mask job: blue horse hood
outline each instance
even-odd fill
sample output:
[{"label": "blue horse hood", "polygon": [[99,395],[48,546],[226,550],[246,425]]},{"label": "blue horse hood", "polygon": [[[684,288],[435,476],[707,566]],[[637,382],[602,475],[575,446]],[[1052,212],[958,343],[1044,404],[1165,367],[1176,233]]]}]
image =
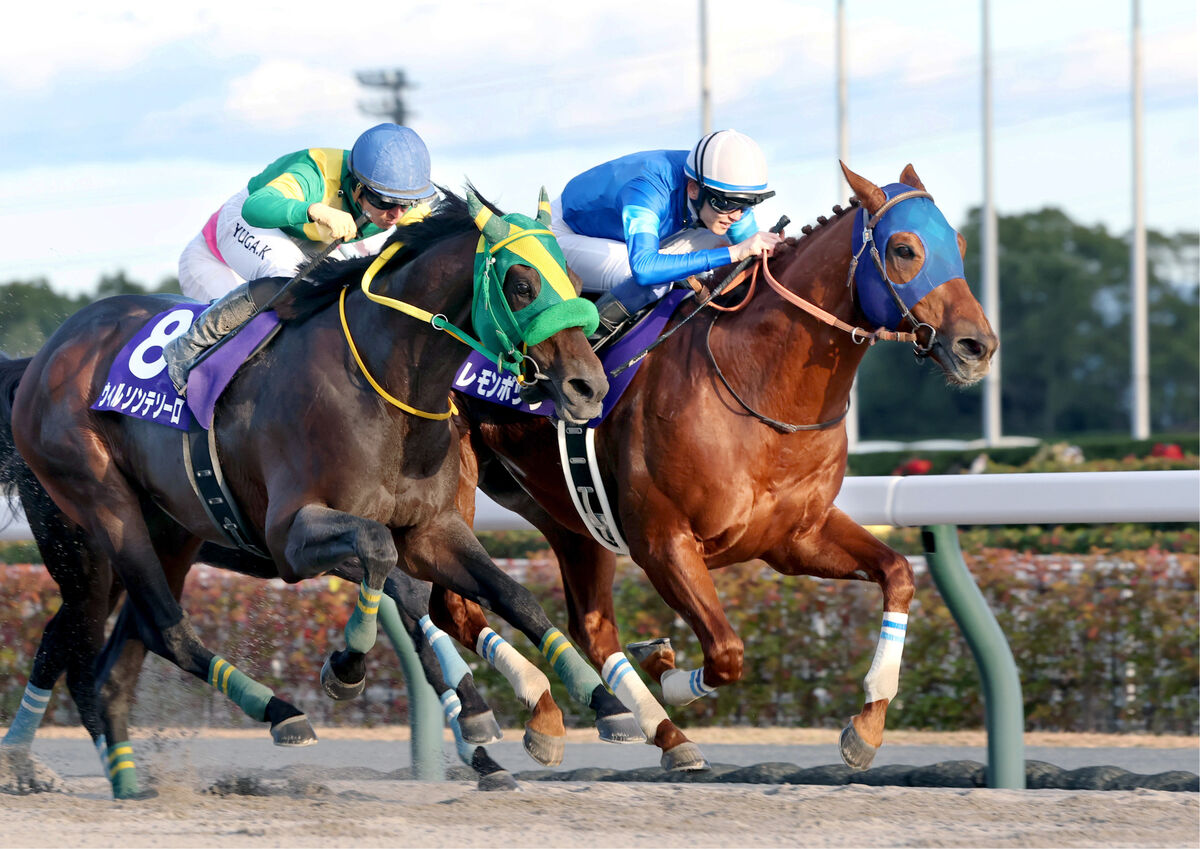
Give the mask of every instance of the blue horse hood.
[{"label": "blue horse hood", "polygon": [[[907,199],[889,209],[875,227],[873,238],[883,261],[886,246],[891,236],[901,232],[911,232],[920,240],[924,250],[925,260],[919,272],[907,283],[892,282],[901,301],[910,310],[925,296],[942,284],[954,279],[965,278],[963,263],[958,247],[958,235],[929,197]],[[877,326],[895,330],[903,320],[903,314],[874,261],[863,256],[856,269],[855,285],[860,304],[868,319]],[[866,209],[859,207],[853,239],[853,252],[857,257],[863,248],[867,219]],[[906,184],[894,183],[882,188],[888,200],[915,189]]]}]

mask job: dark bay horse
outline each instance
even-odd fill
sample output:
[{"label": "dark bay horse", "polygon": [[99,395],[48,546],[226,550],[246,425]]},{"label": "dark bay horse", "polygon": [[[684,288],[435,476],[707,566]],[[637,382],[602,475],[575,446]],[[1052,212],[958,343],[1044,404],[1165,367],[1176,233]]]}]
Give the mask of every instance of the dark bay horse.
[{"label": "dark bay horse", "polygon": [[[842,167],[855,195],[854,205],[781,245],[762,267],[774,290],[761,287],[739,310],[699,316],[649,354],[621,399],[595,432],[600,475],[632,556],[664,600],[690,625],[703,647],[703,670],[677,670],[669,642],[632,644],[629,651],[662,689],[664,703],[682,705],[742,677],[744,647],[725,616],[708,570],[761,558],[782,574],[873,581],[883,590],[883,623],[875,659],[865,680],[866,704],[842,732],[841,755],[850,766],[866,769],[882,741],[887,707],[895,695],[914,577],[909,563],[833,505],[846,469],[847,441],[843,420],[856,370],[870,343],[900,328],[922,358],[933,358],[951,385],[968,386],[985,376],[998,341],[961,271],[965,241],[946,223],[910,165],[897,183],[882,188]],[[474,453],[465,453],[464,480],[525,517],[546,535],[560,562],[573,637],[602,671],[623,660],[613,608],[614,553],[591,537],[569,498],[551,421],[463,398],[460,432]],[[485,622],[477,609],[449,596],[438,602],[436,619],[468,646]],[[658,745],[678,745],[683,733],[660,717]]]},{"label": "dark bay horse", "polygon": [[[343,295],[341,309],[326,307],[297,321],[240,372],[219,403],[214,431],[229,485],[245,517],[272,557],[245,571],[293,582],[329,572],[362,576],[358,603],[346,627],[347,649],[331,657],[332,676],[350,688],[364,677],[363,656],[375,641],[379,600],[393,567],[443,585],[498,613],[538,643],[574,697],[596,712],[601,730],[624,740],[630,716],[528,593],[496,568],[454,508],[460,465],[446,409],[452,375],[463,356],[460,326],[482,337],[523,342],[528,361],[510,347],[497,352],[551,394],[567,420],[582,421],[595,414],[608,384],[577,322],[557,325],[543,302],[531,339],[520,313],[567,276],[550,267],[513,262],[496,282],[487,313],[472,292],[477,251],[495,253],[497,225],[510,242],[522,226],[490,207],[450,196],[432,216],[403,230],[404,245],[396,262],[379,268],[370,259],[336,264],[312,276],[322,283],[350,285],[370,269],[376,272],[372,286]],[[169,428],[91,409],[117,352],[138,327],[174,302],[161,296],[122,296],[94,303],[71,316],[21,372],[12,403],[12,433],[15,446],[76,533],[110,566],[80,580],[107,583],[95,595],[112,594],[117,580],[127,593],[137,634],[146,647],[221,690],[250,716],[270,723],[276,743],[300,746],[315,739],[304,714],[200,644],[177,600],[187,568],[203,541],[226,545],[187,483],[180,436]],[[133,766],[124,716],[103,716],[109,770],[118,796],[137,792],[116,779]],[[548,203],[535,224],[527,218],[529,234],[544,232]],[[104,623],[74,623],[94,635]],[[550,713],[547,726],[529,733],[555,733]]]}]

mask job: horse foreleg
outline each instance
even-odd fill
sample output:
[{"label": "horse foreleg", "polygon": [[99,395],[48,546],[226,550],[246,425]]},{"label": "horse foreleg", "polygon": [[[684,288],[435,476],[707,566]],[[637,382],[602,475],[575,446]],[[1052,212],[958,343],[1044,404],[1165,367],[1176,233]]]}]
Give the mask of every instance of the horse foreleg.
[{"label": "horse foreleg", "polygon": [[914,592],[913,572],[908,560],[881,542],[838,509],[832,507],[825,521],[815,529],[793,537],[783,549],[764,558],[781,573],[813,575],[818,577],[869,580],[879,583],[883,594],[883,620],[873,662],[864,680],[865,700],[862,712],[851,718],[841,737],[840,750],[845,764],[857,769],[868,769],[883,739],[887,707],[898,691],[899,675],[909,609]]},{"label": "horse foreleg", "polygon": [[445,512],[436,521],[410,533],[405,551],[410,571],[432,580],[497,613],[524,633],[535,643],[575,700],[593,710],[601,739],[612,742],[643,738],[634,717],[605,686],[596,672],[583,658],[562,632],[553,626],[533,595],[496,566],[457,512]]},{"label": "horse foreleg", "polygon": [[[397,561],[397,552],[390,530],[380,523],[315,504],[307,504],[294,513],[286,534],[284,579],[301,580],[343,568],[361,569],[362,578],[356,603],[344,629],[347,649],[330,654],[321,672],[321,682],[328,695],[339,700],[355,698],[365,687],[365,655],[374,646],[378,631],[378,612],[386,579]],[[268,538],[275,536],[268,530]]]},{"label": "horse foreleg", "polygon": [[444,587],[436,587],[431,604],[431,624],[449,634],[462,645],[470,648],[505,677],[518,699],[532,714],[526,723],[523,744],[528,754],[542,765],[555,766],[562,762],[565,750],[565,728],[562,711],[553,699],[549,680],[541,670],[530,662],[489,626],[483,611],[479,605]]},{"label": "horse foreleg", "polygon": [[462,762],[476,771],[480,790],[515,789],[517,785],[511,774],[492,759],[482,745],[501,739],[501,733],[493,713],[476,688],[469,669],[454,648],[450,637],[433,624],[428,614],[431,585],[394,569],[385,586],[385,594],[379,610],[380,624],[398,652],[406,636],[415,648],[426,679],[439,696],[445,719],[455,738],[456,750]]}]

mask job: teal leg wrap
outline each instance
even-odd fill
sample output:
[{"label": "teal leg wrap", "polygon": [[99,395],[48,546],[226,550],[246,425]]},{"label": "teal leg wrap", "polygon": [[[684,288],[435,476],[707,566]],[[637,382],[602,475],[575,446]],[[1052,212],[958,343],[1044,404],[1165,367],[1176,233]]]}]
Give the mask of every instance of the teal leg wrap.
[{"label": "teal leg wrap", "polygon": [[28,683],[18,709],[0,745],[30,747],[44,716],[52,691]]},{"label": "teal leg wrap", "polygon": [[539,645],[539,649],[552,666],[556,674],[566,686],[569,693],[574,700],[583,705],[589,705],[595,687],[602,684],[599,675],[583,658],[558,629],[552,627],[543,636]]},{"label": "teal leg wrap", "polygon": [[345,628],[345,638],[348,649],[365,655],[374,646],[377,635],[377,620],[383,592],[372,590],[364,583],[360,585],[357,603]]},{"label": "teal leg wrap", "polygon": [[210,663],[208,678],[209,683],[233,701],[249,716],[258,721],[264,721],[266,706],[274,694],[270,689],[247,676],[222,657],[214,655]]},{"label": "teal leg wrap", "polygon": [[132,748],[129,742],[125,741],[108,747],[104,752],[102,759],[105,770],[111,784],[114,798],[123,799],[135,797],[139,791],[136,769],[133,758]]},{"label": "teal leg wrap", "polygon": [[470,671],[466,663],[461,657],[448,634],[441,630],[432,622],[430,617],[427,615],[421,618],[420,623],[425,637],[435,651],[447,682],[452,688],[456,688],[462,680]]}]

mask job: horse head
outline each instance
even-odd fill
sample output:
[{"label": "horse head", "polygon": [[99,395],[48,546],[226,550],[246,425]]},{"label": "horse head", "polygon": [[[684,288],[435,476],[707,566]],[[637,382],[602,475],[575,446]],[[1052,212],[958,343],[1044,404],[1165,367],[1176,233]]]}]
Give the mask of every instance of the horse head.
[{"label": "horse head", "polygon": [[598,415],[609,386],[604,371],[586,339],[597,328],[598,316],[594,304],[578,296],[578,286],[567,270],[565,259],[550,227],[550,205],[545,189],[541,189],[536,220],[514,212],[500,216],[482,202],[472,190],[467,191],[468,211],[481,234],[475,254],[475,295],[472,307],[472,322],[476,333],[488,348],[499,353],[499,365],[517,375],[525,393],[535,388],[549,394],[560,416],[569,423],[583,423]]},{"label": "horse head", "polygon": [[986,375],[998,341],[982,308],[966,284],[962,261],[966,247],[965,239],[948,224],[910,164],[904,168],[899,182],[881,188],[841,165],[844,173],[860,204],[855,228],[853,276],[858,305],[870,322],[894,331],[905,325],[915,334],[918,357],[932,356],[951,383],[965,386],[976,383]]}]

